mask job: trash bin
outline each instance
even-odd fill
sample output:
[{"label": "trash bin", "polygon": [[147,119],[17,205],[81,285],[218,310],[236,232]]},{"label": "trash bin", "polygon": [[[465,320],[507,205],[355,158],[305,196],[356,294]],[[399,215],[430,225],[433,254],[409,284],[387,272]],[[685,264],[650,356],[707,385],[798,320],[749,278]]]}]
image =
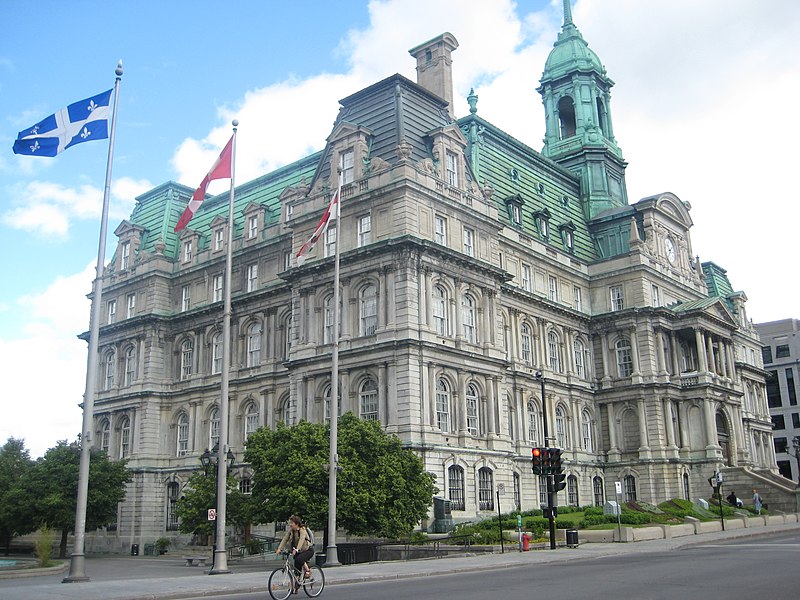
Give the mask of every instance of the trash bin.
[{"label": "trash bin", "polygon": [[578,531],[575,529],[566,529],[566,544],[568,547],[575,548],[579,546],[578,537]]},{"label": "trash bin", "polygon": [[130,554],[131,552],[131,556],[138,556],[139,554],[139,544],[132,544]]},{"label": "trash bin", "polygon": [[155,548],[154,544],[150,543],[151,544],[145,544],[144,547],[144,556],[151,556],[155,555]]},{"label": "trash bin", "polygon": [[530,547],[531,535],[527,533],[523,533],[522,536],[522,550],[525,551],[529,551]]}]

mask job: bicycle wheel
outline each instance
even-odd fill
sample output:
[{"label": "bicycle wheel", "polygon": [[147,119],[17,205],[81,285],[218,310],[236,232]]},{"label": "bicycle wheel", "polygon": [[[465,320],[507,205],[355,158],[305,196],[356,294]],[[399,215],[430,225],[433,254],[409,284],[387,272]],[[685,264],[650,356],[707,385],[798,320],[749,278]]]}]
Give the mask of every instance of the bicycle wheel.
[{"label": "bicycle wheel", "polygon": [[310,582],[304,583],[303,588],[307,596],[314,598],[318,596],[322,593],[325,583],[325,578],[323,570],[320,567],[309,565],[311,571],[312,579]]},{"label": "bicycle wheel", "polygon": [[268,586],[269,593],[273,600],[285,600],[292,594],[293,588],[293,579],[287,569],[283,568],[280,568],[273,571],[269,577]]}]

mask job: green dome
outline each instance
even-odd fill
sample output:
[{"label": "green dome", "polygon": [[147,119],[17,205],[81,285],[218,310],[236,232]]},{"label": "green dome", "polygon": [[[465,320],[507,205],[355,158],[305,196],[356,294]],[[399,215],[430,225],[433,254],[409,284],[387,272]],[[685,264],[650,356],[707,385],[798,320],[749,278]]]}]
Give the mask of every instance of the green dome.
[{"label": "green dome", "polygon": [[587,43],[574,25],[570,22],[565,24],[554,46],[547,59],[542,77],[541,82],[553,81],[575,72],[594,72],[605,77],[606,71],[597,54],[589,48]]}]

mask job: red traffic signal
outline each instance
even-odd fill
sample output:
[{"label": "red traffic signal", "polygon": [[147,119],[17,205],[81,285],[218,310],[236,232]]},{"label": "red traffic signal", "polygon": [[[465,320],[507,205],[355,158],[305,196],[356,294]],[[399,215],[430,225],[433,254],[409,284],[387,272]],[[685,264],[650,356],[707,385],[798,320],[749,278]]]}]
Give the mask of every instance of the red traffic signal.
[{"label": "red traffic signal", "polygon": [[534,447],[536,448],[532,448],[532,470],[535,475],[539,475],[546,474],[543,468],[543,461],[546,450],[545,448]]}]

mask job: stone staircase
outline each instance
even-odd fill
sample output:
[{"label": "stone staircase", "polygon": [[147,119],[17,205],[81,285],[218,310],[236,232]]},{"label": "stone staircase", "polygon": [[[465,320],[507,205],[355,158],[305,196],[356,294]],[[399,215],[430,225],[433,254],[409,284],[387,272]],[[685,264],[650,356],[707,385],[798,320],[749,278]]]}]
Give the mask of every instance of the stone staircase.
[{"label": "stone staircase", "polygon": [[766,469],[754,469],[750,467],[724,467],[722,471],[724,476],[723,495],[727,495],[731,490],[735,491],[737,496],[746,504],[752,504],[752,490],[757,489],[770,512],[779,511],[787,513],[800,512],[800,488],[791,481]]}]

